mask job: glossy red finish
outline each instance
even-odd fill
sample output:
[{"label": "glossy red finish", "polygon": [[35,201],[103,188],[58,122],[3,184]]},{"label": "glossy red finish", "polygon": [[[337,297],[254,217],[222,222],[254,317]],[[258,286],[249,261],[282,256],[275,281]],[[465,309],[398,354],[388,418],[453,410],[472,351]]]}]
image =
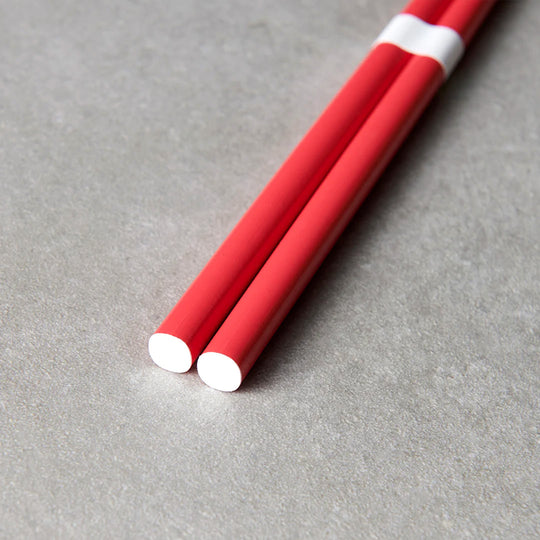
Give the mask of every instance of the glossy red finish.
[{"label": "glossy red finish", "polygon": [[[330,104],[246,213],[180,300],[155,332],[173,335],[183,340],[188,346],[194,360],[198,356],[273,250],[352,139],[412,57],[412,55],[391,44],[380,44],[374,48]],[[414,0],[407,5],[408,12],[435,23],[449,0]]]},{"label": "glossy red finish", "polygon": [[427,22],[439,24],[439,19],[445,11],[454,0],[444,0],[440,1],[426,0],[411,0],[401,12],[416,16]]},{"label": "glossy red finish", "polygon": [[[273,252],[208,345],[204,352],[217,352],[232,358],[239,366],[244,378],[257,358],[322,262],[422,112],[444,80],[444,74],[440,64],[431,58],[416,56],[410,60],[380,101]],[[494,2],[480,0],[454,0],[439,20],[470,39]]]},{"label": "glossy red finish", "polygon": [[460,34],[466,46],[469,44],[475,33],[497,0],[454,0],[447,10],[441,16],[437,22],[437,24],[450,27]]},{"label": "glossy red finish", "polygon": [[326,256],[425,107],[444,80],[444,74],[440,64],[431,58],[413,57],[374,110],[266,262],[208,345],[204,352],[218,352],[232,358],[239,366],[244,377],[258,356]]}]

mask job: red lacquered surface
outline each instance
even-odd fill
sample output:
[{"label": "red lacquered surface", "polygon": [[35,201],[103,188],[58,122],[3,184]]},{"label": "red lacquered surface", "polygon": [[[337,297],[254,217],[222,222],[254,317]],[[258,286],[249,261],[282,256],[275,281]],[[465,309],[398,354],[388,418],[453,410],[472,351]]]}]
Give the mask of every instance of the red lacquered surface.
[{"label": "red lacquered surface", "polygon": [[454,0],[447,10],[441,16],[437,22],[437,24],[450,27],[460,34],[466,46],[468,45],[477,30],[497,0]]},{"label": "red lacquered surface", "polygon": [[443,69],[434,59],[414,56],[382,99],[321,185],[312,197],[245,292],[204,351],[220,353],[234,360],[239,367],[243,378],[247,373],[358,208],[408,132],[444,79]]},{"label": "red lacquered surface", "polygon": [[173,334],[187,343],[195,359],[202,349],[310,197],[360,126],[411,55],[391,45],[383,44],[373,50],[262,192],[158,329],[157,333]]},{"label": "red lacquered surface", "polygon": [[449,6],[453,0],[444,0],[440,1],[426,0],[411,0],[401,12],[416,16],[424,20],[425,21],[433,24],[438,23],[440,17]]},{"label": "red lacquered surface", "polygon": [[[233,377],[223,384],[215,378],[206,378],[212,365],[202,357],[199,371],[204,381],[219,389],[234,390],[248,372],[263,349],[326,256],[425,107],[444,80],[444,74],[440,64],[430,58],[416,56],[410,60],[366,121],[259,272],[206,348],[204,353],[219,353],[231,365],[239,367],[238,377]],[[455,0],[438,21],[470,38],[486,15],[493,2],[477,2],[469,0]],[[476,3],[476,11],[469,7]]]},{"label": "red lacquered surface", "polygon": [[[168,334],[181,339],[188,345],[193,361],[202,350],[304,206],[360,127],[412,56],[391,44],[381,44],[374,48],[317,121],[246,213],[155,333]],[[406,6],[406,11],[434,24],[450,0],[413,0]]]}]

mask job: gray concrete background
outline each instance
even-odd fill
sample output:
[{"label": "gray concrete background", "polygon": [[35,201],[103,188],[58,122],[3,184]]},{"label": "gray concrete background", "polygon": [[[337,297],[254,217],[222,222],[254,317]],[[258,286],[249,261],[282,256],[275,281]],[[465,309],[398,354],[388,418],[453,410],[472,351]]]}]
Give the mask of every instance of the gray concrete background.
[{"label": "gray concrete background", "polygon": [[539,532],[539,365],[540,41],[540,1],[501,2],[455,73],[440,93],[237,394],[223,394],[204,386],[195,373],[172,375],[151,364],[146,340],[359,61],[403,0],[371,1],[126,1],[0,1],[0,347],[0,536],[7,538],[357,538],[533,538]]}]

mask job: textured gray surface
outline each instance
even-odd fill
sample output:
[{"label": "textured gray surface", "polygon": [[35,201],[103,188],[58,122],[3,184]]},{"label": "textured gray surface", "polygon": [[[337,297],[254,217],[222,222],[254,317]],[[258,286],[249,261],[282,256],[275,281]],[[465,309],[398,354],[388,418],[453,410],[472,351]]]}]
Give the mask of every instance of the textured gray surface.
[{"label": "textured gray surface", "polygon": [[500,3],[470,50],[239,391],[225,395],[202,385],[195,372],[179,377],[156,368],[147,356],[146,340],[367,50],[371,41],[403,1],[232,1],[94,2],[0,1],[0,301],[1,305],[0,350],[0,536],[5,537],[194,537],[198,538],[531,537],[539,534],[539,336],[540,70],[538,66],[540,3],[535,0]]}]

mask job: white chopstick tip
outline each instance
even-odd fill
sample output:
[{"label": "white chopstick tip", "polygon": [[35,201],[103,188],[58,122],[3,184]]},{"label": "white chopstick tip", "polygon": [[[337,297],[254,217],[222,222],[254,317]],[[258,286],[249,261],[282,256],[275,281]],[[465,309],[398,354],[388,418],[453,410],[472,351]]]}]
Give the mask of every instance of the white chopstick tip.
[{"label": "white chopstick tip", "polygon": [[192,365],[193,361],[191,353],[186,343],[181,339],[169,334],[159,333],[155,333],[150,338],[148,344],[149,353],[153,361],[160,367],[166,370],[177,373],[183,373],[188,371]]},{"label": "white chopstick tip", "polygon": [[202,354],[199,358],[197,364],[198,373],[203,382],[209,386],[220,391],[231,392],[239,388],[242,381],[242,373],[237,363],[231,358],[223,354],[214,352],[208,352]]}]

